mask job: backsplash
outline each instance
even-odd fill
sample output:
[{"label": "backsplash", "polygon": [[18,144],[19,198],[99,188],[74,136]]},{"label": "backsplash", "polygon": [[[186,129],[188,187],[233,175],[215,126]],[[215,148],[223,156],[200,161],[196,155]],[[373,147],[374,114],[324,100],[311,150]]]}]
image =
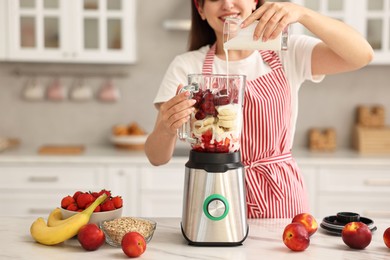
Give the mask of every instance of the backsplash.
[{"label": "backsplash", "polygon": [[[148,132],[153,129],[156,111],[152,103],[164,73],[174,56],[186,50],[188,31],[168,31],[163,28],[163,21],[168,18],[181,18],[176,14],[189,12],[181,0],[158,1],[146,0],[138,2],[137,18],[138,32],[142,29],[143,33],[137,35],[138,61],[135,65],[91,65],[11,63],[0,63],[0,136],[21,138],[22,144],[36,145],[47,144],[109,144],[108,136],[114,124],[136,122]],[[355,120],[355,110],[357,105],[383,104],[386,110],[386,123],[390,125],[390,89],[388,81],[390,70],[390,66],[369,66],[358,71],[337,75],[328,76],[319,84],[305,82],[300,91],[299,113],[294,146],[300,147],[307,146],[308,130],[312,127],[332,127],[336,129],[337,139],[337,147],[350,147],[352,126]],[[42,100],[38,101],[27,101],[21,96],[31,75],[35,73],[45,87],[49,86],[57,76],[69,95],[77,77],[84,74],[84,83],[90,87],[93,94],[92,98],[83,102],[76,102],[67,95],[63,101]],[[103,102],[96,96],[106,79],[108,74],[112,74],[111,80],[120,93],[119,99],[114,102]],[[172,10],[172,6],[179,6],[178,10]],[[15,70],[21,71],[20,75],[15,75]],[[23,71],[29,71],[24,76]]]}]

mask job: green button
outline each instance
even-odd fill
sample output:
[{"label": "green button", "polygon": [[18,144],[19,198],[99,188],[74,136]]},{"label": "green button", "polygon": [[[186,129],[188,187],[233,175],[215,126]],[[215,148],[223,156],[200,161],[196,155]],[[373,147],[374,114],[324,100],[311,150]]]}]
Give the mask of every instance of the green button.
[{"label": "green button", "polygon": [[[203,211],[205,214],[210,220],[217,221],[221,220],[225,218],[229,211],[229,204],[225,197],[221,196],[223,195],[216,194],[212,194],[206,198],[203,204]],[[224,209],[223,213],[217,216],[213,216],[209,211],[209,207],[212,202],[218,203],[222,203],[224,205]]]}]

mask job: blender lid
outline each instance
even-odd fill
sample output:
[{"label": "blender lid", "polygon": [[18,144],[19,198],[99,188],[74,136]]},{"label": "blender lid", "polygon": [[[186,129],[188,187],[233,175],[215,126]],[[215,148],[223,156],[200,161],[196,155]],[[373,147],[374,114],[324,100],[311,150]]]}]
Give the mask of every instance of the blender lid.
[{"label": "blender lid", "polygon": [[202,169],[208,172],[225,172],[229,170],[240,168],[244,167],[241,161],[241,154],[239,151],[231,153],[211,153],[199,152],[192,150],[190,152],[189,160],[186,164],[186,168],[198,169]]}]

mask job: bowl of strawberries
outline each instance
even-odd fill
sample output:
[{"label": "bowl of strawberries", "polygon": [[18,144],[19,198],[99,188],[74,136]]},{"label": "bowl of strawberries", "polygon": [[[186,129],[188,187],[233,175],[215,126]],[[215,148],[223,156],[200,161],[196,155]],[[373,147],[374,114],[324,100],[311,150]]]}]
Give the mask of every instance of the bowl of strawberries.
[{"label": "bowl of strawberries", "polygon": [[113,196],[110,191],[103,189],[98,192],[90,192],[77,191],[72,195],[68,195],[62,198],[60,207],[63,219],[68,218],[87,208],[101,195],[106,192],[107,196],[107,199],[97,207],[92,214],[89,223],[94,223],[98,225],[101,221],[111,220],[122,217],[123,204],[123,200],[121,196]]}]

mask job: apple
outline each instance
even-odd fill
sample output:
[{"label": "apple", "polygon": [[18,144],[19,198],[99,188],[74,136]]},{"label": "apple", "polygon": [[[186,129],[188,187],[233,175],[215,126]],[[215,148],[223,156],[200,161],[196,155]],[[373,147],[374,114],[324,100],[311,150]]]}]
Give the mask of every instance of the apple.
[{"label": "apple", "polygon": [[366,224],[365,224],[361,222],[351,222],[347,224],[346,224],[342,230],[342,238],[345,244],[354,249],[363,249],[369,245],[371,241],[372,237],[372,235],[371,231]]},{"label": "apple", "polygon": [[144,238],[140,233],[136,232],[127,232],[123,237],[121,242],[121,246],[123,251],[128,257],[132,258],[137,257],[141,255],[145,252],[146,248],[146,242]]},{"label": "apple", "polygon": [[78,240],[83,248],[88,251],[93,251],[97,249],[105,243],[105,235],[103,231],[95,224],[94,223],[90,223],[81,227],[79,231],[77,236]]},{"label": "apple", "polygon": [[290,249],[294,251],[303,251],[308,247],[310,243],[309,234],[304,225],[300,223],[296,222],[295,222],[288,224],[285,228],[283,234],[283,241],[286,246]]},{"label": "apple", "polygon": [[389,249],[390,247],[390,227],[386,229],[383,234],[383,239],[385,244]]},{"label": "apple", "polygon": [[309,236],[313,235],[317,230],[318,228],[318,224],[316,220],[311,214],[307,213],[299,213],[301,214],[297,214],[292,220],[292,223],[297,222],[303,224],[309,234]]}]

